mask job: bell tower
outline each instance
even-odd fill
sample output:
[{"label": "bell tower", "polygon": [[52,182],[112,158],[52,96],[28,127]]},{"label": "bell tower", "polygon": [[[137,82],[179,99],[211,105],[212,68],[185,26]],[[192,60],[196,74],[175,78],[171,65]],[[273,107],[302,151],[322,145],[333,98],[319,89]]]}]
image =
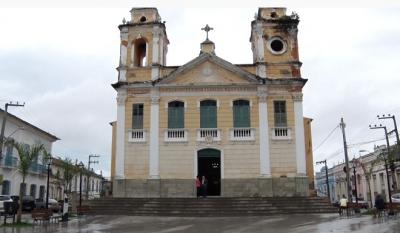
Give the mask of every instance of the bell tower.
[{"label": "bell tower", "polygon": [[169,43],[166,32],[165,23],[161,21],[161,18],[156,8],[133,8],[131,11],[131,20],[126,22],[125,18],[120,26],[119,24],[121,42],[120,45],[120,58],[118,70],[119,72],[119,81],[127,81],[127,70],[147,69],[151,69],[151,77],[147,78],[153,80],[159,78],[159,67],[166,65],[166,61],[167,47]]},{"label": "bell tower", "polygon": [[253,57],[253,61],[257,68],[257,75],[264,78],[301,78],[300,70],[301,64],[299,60],[297,35],[298,31],[297,26],[299,22],[299,18],[297,14],[286,15],[286,8],[259,8],[254,20],[251,24],[252,28],[250,41],[252,45]]}]

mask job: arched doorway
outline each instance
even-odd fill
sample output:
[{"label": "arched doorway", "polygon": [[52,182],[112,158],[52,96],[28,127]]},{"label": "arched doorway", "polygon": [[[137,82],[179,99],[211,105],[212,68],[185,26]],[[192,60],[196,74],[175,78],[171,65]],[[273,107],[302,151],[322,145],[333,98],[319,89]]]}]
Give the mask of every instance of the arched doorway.
[{"label": "arched doorway", "polygon": [[197,166],[198,164],[198,175],[203,176],[203,175],[207,178],[208,182],[207,191],[207,195],[212,196],[219,196],[221,193],[221,151],[214,149],[203,149],[198,151],[197,157],[198,161]]}]

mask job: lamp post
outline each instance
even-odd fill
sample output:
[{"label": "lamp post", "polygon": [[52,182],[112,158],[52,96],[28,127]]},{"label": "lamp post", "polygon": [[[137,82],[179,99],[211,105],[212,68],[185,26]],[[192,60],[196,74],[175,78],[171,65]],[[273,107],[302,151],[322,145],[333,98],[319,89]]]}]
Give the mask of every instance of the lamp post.
[{"label": "lamp post", "polygon": [[328,170],[326,158],[325,160],[317,162],[316,161],[317,166],[319,164],[323,164],[321,163],[325,164],[325,175],[326,181],[327,191],[327,195],[330,203],[331,201],[330,189],[329,185]]},{"label": "lamp post", "polygon": [[79,202],[79,209],[81,209],[82,203],[82,171],[84,167],[84,164],[81,162],[77,165],[80,170],[80,187]]},{"label": "lamp post", "polygon": [[49,195],[49,182],[51,167],[50,169],[52,161],[52,157],[50,156],[48,160],[47,166],[48,164],[47,171],[47,188],[46,203],[46,209],[48,209]]},{"label": "lamp post", "polygon": [[357,208],[355,210],[356,213],[358,213],[361,211],[358,208],[358,199],[357,184],[356,168],[356,162],[354,157],[352,162],[353,174],[354,179],[355,193],[355,199]]}]

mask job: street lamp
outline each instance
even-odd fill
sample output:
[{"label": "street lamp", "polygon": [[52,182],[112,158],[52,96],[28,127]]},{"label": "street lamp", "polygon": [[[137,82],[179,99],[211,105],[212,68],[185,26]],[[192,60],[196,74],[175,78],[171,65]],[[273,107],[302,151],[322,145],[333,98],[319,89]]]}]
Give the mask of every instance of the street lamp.
[{"label": "street lamp", "polygon": [[51,168],[50,168],[52,161],[52,159],[51,154],[48,160],[47,167],[48,165],[47,170],[47,188],[46,203],[46,209],[48,209],[49,195],[49,181]]},{"label": "street lamp", "polygon": [[360,210],[358,208],[358,199],[357,184],[356,168],[356,161],[354,157],[352,162],[353,174],[354,179],[355,193],[355,199],[357,208],[356,208],[355,212],[358,213],[359,213]]},{"label": "street lamp", "polygon": [[84,165],[81,161],[77,166],[80,170],[80,188],[79,203],[79,209],[81,209],[82,203],[82,171],[84,167]]}]

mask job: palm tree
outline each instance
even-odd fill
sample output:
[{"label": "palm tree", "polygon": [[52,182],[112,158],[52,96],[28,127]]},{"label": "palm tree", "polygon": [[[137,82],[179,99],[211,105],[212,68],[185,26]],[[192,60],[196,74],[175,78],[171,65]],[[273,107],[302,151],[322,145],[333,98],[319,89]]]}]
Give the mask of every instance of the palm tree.
[{"label": "palm tree", "polygon": [[73,164],[71,159],[70,158],[66,158],[62,160],[61,161],[61,166],[64,172],[63,174],[64,186],[65,193],[70,193],[70,185],[73,178],[77,172],[76,166]]},{"label": "palm tree", "polygon": [[18,169],[22,176],[22,183],[20,184],[19,201],[19,206],[17,214],[17,223],[20,223],[21,221],[22,208],[23,200],[22,202],[23,196],[23,186],[25,189],[26,185],[25,182],[26,176],[27,176],[32,163],[37,159],[41,151],[45,151],[44,146],[41,144],[37,144],[30,147],[25,144],[16,142],[14,142],[13,145],[16,150],[17,150],[19,158],[19,162]]}]

